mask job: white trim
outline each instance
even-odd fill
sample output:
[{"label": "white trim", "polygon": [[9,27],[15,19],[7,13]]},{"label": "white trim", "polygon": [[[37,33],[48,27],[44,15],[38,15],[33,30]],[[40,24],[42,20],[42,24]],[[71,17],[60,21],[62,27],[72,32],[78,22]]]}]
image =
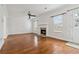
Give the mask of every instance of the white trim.
[{"label": "white trim", "polygon": [[66,43],[66,45],[71,47],[79,49],[79,44],[73,43],[74,42],[70,42]]},{"label": "white trim", "polygon": [[4,39],[3,38],[0,42],[0,51],[4,43]]}]

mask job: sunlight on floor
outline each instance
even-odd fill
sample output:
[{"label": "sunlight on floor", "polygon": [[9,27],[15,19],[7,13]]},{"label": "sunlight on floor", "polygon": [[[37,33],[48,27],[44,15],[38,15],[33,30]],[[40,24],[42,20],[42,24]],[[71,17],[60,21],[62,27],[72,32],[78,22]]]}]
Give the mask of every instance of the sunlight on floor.
[{"label": "sunlight on floor", "polygon": [[38,37],[36,36],[34,36],[34,40],[36,48],[38,45]]}]

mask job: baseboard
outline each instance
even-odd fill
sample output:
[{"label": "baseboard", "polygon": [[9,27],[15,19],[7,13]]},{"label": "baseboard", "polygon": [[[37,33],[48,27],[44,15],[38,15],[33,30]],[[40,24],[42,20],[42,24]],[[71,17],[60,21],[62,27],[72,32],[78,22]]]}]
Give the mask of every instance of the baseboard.
[{"label": "baseboard", "polygon": [[79,49],[79,44],[78,44],[71,42],[67,42],[66,45],[71,47]]},{"label": "baseboard", "polygon": [[34,34],[31,32],[29,33],[20,33],[12,34],[8,34],[8,36],[13,35],[18,35],[29,34]]},{"label": "baseboard", "polygon": [[3,38],[3,39],[7,39],[8,35],[4,35]]}]

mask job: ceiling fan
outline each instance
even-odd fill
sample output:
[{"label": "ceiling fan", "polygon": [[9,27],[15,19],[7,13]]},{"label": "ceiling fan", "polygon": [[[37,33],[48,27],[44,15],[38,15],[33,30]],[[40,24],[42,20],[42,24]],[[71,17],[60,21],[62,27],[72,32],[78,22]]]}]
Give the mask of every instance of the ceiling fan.
[{"label": "ceiling fan", "polygon": [[32,15],[29,10],[28,13],[29,19],[32,17],[36,17],[36,15]]}]

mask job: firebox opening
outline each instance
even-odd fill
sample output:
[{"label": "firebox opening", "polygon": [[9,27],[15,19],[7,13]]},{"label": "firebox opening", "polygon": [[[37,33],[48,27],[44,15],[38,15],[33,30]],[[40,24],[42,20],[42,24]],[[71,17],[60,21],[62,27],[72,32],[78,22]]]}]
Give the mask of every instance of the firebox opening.
[{"label": "firebox opening", "polygon": [[46,28],[40,28],[40,34],[44,36],[46,36]]}]

